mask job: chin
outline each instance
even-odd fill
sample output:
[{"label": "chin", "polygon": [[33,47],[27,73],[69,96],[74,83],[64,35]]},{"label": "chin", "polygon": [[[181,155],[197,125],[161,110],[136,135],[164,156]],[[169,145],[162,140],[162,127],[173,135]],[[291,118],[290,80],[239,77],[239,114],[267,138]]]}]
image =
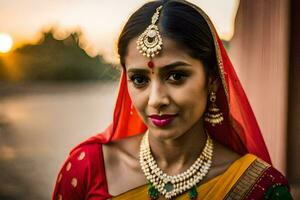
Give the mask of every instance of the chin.
[{"label": "chin", "polygon": [[173,130],[169,129],[161,129],[153,128],[155,129],[151,128],[153,129],[150,128],[151,135],[157,139],[162,140],[173,140],[181,136],[180,135],[177,130],[176,132],[173,128]]}]

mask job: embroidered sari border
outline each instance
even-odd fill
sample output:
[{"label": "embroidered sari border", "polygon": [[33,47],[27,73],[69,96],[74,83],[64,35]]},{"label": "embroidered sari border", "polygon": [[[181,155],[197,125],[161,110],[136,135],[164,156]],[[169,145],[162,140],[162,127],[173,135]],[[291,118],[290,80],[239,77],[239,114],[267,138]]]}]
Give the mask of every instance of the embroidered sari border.
[{"label": "embroidered sari border", "polygon": [[235,184],[227,194],[224,199],[229,200],[236,200],[241,199],[241,200],[245,198],[254,186],[259,180],[260,178],[264,173],[270,166],[269,164],[258,158],[253,161],[253,162],[247,169]]}]

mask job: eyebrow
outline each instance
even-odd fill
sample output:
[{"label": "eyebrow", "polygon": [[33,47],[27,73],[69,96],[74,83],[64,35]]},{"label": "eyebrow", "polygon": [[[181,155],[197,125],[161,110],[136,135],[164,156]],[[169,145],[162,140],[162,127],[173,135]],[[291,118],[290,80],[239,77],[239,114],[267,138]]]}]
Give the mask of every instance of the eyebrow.
[{"label": "eyebrow", "polygon": [[[188,66],[186,67],[193,66],[189,64],[182,61],[176,61],[176,62],[166,65],[160,68],[159,67],[159,72],[163,72],[168,71],[179,66]],[[147,69],[140,67],[142,68],[138,68],[138,67],[136,68],[132,68],[128,69],[128,71],[126,72],[130,73],[128,72],[135,73],[149,73],[149,69],[147,67]]]}]

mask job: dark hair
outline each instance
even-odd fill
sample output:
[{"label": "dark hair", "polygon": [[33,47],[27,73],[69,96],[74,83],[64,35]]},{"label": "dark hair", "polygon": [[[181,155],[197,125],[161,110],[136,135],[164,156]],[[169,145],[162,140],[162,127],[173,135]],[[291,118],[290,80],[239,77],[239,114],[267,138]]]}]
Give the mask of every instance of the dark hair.
[{"label": "dark hair", "polygon": [[201,14],[191,6],[183,2],[170,0],[166,1],[160,0],[151,2],[145,4],[134,13],[131,16],[125,25],[120,35],[118,42],[118,53],[120,57],[120,61],[123,68],[125,68],[125,59],[129,42],[134,38],[139,36],[151,23],[151,18],[159,6],[163,5],[162,11],[161,11],[158,22],[159,30],[162,36],[175,40],[180,45],[185,48],[191,57],[201,60],[205,67],[205,70],[208,75],[212,75],[216,70],[216,66],[217,66],[214,42],[212,34],[207,23]]}]

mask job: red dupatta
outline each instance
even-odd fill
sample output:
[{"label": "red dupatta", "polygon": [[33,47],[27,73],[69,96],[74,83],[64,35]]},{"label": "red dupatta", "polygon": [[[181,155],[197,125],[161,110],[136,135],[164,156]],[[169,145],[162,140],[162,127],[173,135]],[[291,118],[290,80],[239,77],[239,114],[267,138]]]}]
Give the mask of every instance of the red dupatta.
[{"label": "red dupatta", "polygon": [[[223,114],[224,118],[222,125],[212,126],[206,122],[205,127],[213,138],[228,147],[242,155],[247,153],[251,153],[256,155],[269,163],[271,163],[270,157],[265,144],[259,127],[245,93],[238,78],[233,66],[219,37],[212,23],[206,14],[198,7],[185,1],[180,1],[181,3],[185,3],[195,8],[205,19],[209,26],[214,39],[219,77],[222,81],[222,83],[217,92],[217,102],[216,102]],[[126,71],[123,70],[120,81],[118,94],[113,117],[113,121],[105,131],[93,137],[81,144],[92,143],[105,143],[127,137],[143,133],[147,130],[147,128],[133,106],[128,92]]]}]

